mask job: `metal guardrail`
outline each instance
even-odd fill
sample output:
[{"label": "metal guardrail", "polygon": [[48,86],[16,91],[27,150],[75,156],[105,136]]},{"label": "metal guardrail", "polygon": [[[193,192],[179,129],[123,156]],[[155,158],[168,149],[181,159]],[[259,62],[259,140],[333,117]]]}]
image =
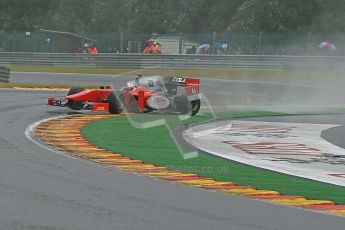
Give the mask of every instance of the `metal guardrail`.
[{"label": "metal guardrail", "polygon": [[49,53],[0,53],[0,65],[36,65],[59,66],[94,67],[122,67],[145,68],[155,66],[165,68],[184,68],[207,69],[275,69],[279,70],[284,69],[309,68],[345,70],[345,57],[341,56],[262,56],[228,55],[224,56],[216,55],[153,55],[131,54],[99,54],[95,55],[85,54],[71,54]]},{"label": "metal guardrail", "polygon": [[0,66],[0,82],[9,82],[10,73],[10,69],[6,67],[2,66]]}]

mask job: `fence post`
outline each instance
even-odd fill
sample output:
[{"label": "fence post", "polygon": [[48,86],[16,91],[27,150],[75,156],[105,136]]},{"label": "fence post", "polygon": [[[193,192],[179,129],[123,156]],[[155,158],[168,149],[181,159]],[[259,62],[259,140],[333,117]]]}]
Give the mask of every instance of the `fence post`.
[{"label": "fence post", "polygon": [[183,40],[182,41],[183,37],[181,31],[179,34],[179,54],[182,54],[182,50]]},{"label": "fence post", "polygon": [[120,32],[120,53],[123,53],[123,50],[124,46],[123,48],[124,40],[124,36],[123,32]]},{"label": "fence post", "polygon": [[15,52],[16,50],[16,43],[15,45],[16,41],[16,33],[14,30],[12,33],[12,52]]},{"label": "fence post", "polygon": [[308,32],[307,45],[307,55],[311,55],[311,46],[312,42],[310,41],[312,41],[311,36],[311,32]]},{"label": "fence post", "polygon": [[216,48],[216,32],[213,32],[212,43],[212,54],[215,54]]},{"label": "fence post", "polygon": [[258,46],[259,50],[258,48],[258,54],[261,55],[262,53],[262,33],[260,30],[259,37],[259,48]]}]

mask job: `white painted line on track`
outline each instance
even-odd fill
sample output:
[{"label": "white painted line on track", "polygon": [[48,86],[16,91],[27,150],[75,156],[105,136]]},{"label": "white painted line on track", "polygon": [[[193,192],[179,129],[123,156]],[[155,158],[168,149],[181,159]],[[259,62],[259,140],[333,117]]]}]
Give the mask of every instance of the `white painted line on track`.
[{"label": "white painted line on track", "polygon": [[61,118],[66,117],[68,117],[68,115],[64,116],[59,116],[41,120],[33,123],[28,126],[25,131],[25,136],[31,141],[37,145],[56,154],[66,157],[74,159],[81,159],[76,157],[75,157],[68,155],[61,151],[55,149],[45,144],[38,140],[37,139],[35,136],[35,131],[36,127],[42,123],[52,120]]}]

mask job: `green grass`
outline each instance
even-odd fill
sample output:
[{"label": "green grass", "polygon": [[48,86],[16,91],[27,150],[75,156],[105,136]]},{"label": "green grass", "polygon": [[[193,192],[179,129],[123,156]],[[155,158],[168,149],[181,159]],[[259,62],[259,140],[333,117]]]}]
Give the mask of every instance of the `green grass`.
[{"label": "green grass", "polygon": [[[311,199],[323,199],[330,200],[339,204],[345,204],[345,188],[328,184],[286,175],[226,160],[203,153],[199,153],[198,157],[185,161],[170,137],[166,126],[161,126],[144,129],[134,128],[125,116],[106,119],[99,120],[91,123],[82,129],[82,135],[91,142],[99,147],[137,159],[154,164],[158,166],[165,166],[174,169],[181,170],[185,172],[196,173],[201,176],[210,177],[220,181],[230,181],[240,185],[252,185],[259,189],[266,189],[279,191],[284,194],[295,195],[301,195]],[[238,111],[232,114],[233,117],[259,116],[270,115],[284,115],[281,113],[277,113],[261,111]],[[190,118],[184,122],[185,124],[196,123],[212,119],[207,115],[201,115]],[[130,118],[144,120],[156,119],[155,115],[131,115]]]},{"label": "green grass", "polygon": [[14,65],[10,67],[12,71],[23,72],[41,72],[64,73],[75,73],[98,74],[121,74],[123,73],[140,71],[147,75],[153,74],[154,75],[161,75],[165,73],[174,74],[185,76],[204,77],[208,77],[212,76],[216,77],[233,78],[244,78],[248,77],[252,78],[254,77],[260,79],[275,78],[306,79],[331,79],[344,80],[343,73],[329,70],[280,70],[249,70],[223,69],[163,69],[155,68],[142,70],[138,68],[123,68],[115,67],[111,68],[99,67],[73,67],[51,66],[26,66]]},{"label": "green grass", "polygon": [[[71,85],[59,85],[41,84],[23,83],[14,83],[10,82],[8,83],[0,82],[0,88],[52,88],[63,89],[70,88],[73,86]],[[99,88],[96,86],[84,86],[82,87],[89,88]]]},{"label": "green grass", "polygon": [[135,70],[136,69],[126,68],[109,68],[89,67],[69,67],[49,66],[10,66],[11,70],[11,71],[22,72],[41,72],[62,73],[76,73],[97,74],[119,74]]}]

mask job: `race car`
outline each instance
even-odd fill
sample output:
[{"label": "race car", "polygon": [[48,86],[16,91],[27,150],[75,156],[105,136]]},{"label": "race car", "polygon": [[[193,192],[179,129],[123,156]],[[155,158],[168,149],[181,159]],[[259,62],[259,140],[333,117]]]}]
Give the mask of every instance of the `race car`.
[{"label": "race car", "polygon": [[73,110],[79,110],[83,109],[95,111],[105,111],[114,114],[118,114],[123,111],[144,113],[151,112],[179,114],[185,114],[196,115],[200,109],[199,89],[200,79],[187,77],[162,77],[158,76],[146,77],[139,73],[135,80],[127,82],[127,86],[123,87],[119,90],[114,90],[109,86],[102,86],[98,89],[85,89],[81,87],[75,87],[71,88],[66,96],[62,98],[48,98],[48,105],[54,106],[67,107]]}]

